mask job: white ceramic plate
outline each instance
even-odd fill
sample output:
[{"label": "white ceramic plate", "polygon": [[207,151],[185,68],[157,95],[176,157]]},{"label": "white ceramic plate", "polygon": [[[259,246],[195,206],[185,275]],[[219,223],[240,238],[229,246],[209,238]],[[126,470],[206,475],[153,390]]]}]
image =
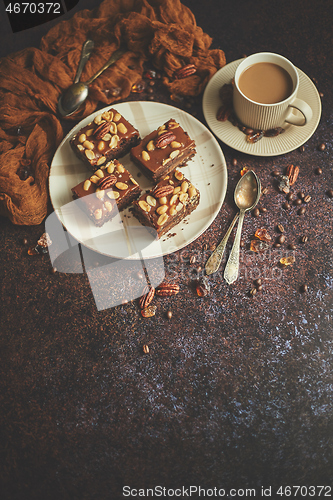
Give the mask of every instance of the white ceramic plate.
[{"label": "white ceramic plate", "polygon": [[[227,187],[227,167],[221,148],[212,134],[202,123],[186,112],[165,104],[152,102],[127,102],[113,105],[139,131],[142,138],[172,117],[176,120],[196,143],[197,154],[181,172],[199,189],[201,197],[198,208],[188,217],[158,241],[151,242],[151,237],[147,239],[147,247],[144,256],[150,258],[166,255],[183,248],[200,236],[213,222],[223,203]],[[98,114],[110,108],[109,106],[84,119],[72,129],[59,146],[52,161],[49,180],[50,197],[53,207],[63,225],[75,239],[89,248],[103,254],[118,258],[139,258],[132,249],[124,252],[124,245],[130,247],[129,238],[126,237],[128,230],[141,225],[127,209],[100,228],[96,227],[81,210],[73,209],[73,205],[71,189],[89,175],[86,167],[74,154],[69,143],[71,137]],[[139,170],[126,155],[121,161],[144,190],[152,187],[151,182],[142,175],[138,176]],[[118,243],[118,239],[111,236],[115,231],[122,232],[127,240],[125,245]],[[125,231],[118,231],[123,227]]]},{"label": "white ceramic plate", "polygon": [[313,113],[312,118],[308,124],[304,126],[294,126],[286,123],[285,132],[276,137],[270,138],[265,137],[254,144],[247,143],[245,134],[241,131],[229,121],[221,122],[216,119],[216,114],[221,102],[219,96],[219,90],[222,85],[230,83],[235,73],[236,69],[243,59],[239,59],[221,68],[212,78],[206,87],[203,98],[203,111],[207,124],[217,137],[226,144],[234,149],[251,155],[264,156],[272,156],[284,154],[295,150],[307,141],[315,131],[320,120],[321,114],[321,99],[315,86],[308,76],[297,68],[300,81],[298,97],[308,103],[312,109]]}]

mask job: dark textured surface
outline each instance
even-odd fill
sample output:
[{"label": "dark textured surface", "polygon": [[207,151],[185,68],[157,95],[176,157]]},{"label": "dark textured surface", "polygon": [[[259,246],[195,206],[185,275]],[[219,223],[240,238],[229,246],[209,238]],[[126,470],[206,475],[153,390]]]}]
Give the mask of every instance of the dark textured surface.
[{"label": "dark textured surface", "polygon": [[[23,237],[33,246],[45,227],[18,227],[1,218],[1,338],[0,483],[2,500],[121,499],[123,486],[179,488],[190,484],[208,488],[256,488],[259,499],[261,485],[275,489],[281,485],[327,485],[332,483],[332,221],[333,201],[326,194],[332,187],[332,5],[331,1],[229,2],[217,0],[185,1],[197,17],[198,24],[214,38],[213,46],[224,49],[228,62],[262,49],[284,54],[309,76],[317,80],[318,90],[324,94],[322,117],[318,128],[303,150],[272,158],[249,157],[220,143],[228,164],[228,190],[224,207],[208,231],[186,249],[164,258],[167,276],[176,280],[182,289],[176,297],[155,300],[158,309],[155,317],[142,319],[137,301],[98,312],[86,274],[50,273],[49,256],[28,257]],[[207,298],[197,298],[193,282],[210,253],[203,245],[217,245],[236,211],[231,196],[243,166],[253,168],[268,191],[260,203],[268,210],[257,218],[247,216],[244,223],[241,274],[235,285],[227,286],[220,271],[210,279],[211,291]],[[300,165],[300,175],[292,192],[304,191],[312,197],[305,214],[299,217],[295,205],[287,212],[282,207],[283,199],[270,172],[276,169],[282,172],[289,163]],[[275,240],[277,223],[285,227],[286,243],[259,256],[249,251],[250,241],[257,227],[265,226]],[[44,26],[11,36],[6,33],[1,55],[35,43],[48,28]],[[295,264],[282,270],[277,264],[281,255],[295,254]],[[263,290],[250,299],[248,293],[257,277],[262,277]],[[201,97],[188,110],[202,120]],[[150,354],[142,355],[142,344],[149,344]],[[78,7],[92,6],[94,2],[80,1]],[[300,293],[300,286],[307,283],[308,293]],[[307,244],[299,243],[300,236],[308,235]],[[169,308],[174,313],[170,321],[165,315]],[[318,151],[318,144],[325,142],[326,150]],[[195,254],[196,264],[189,264],[189,258]],[[288,250],[289,243],[297,245],[294,251]],[[322,168],[322,176],[315,173],[316,167]]]}]

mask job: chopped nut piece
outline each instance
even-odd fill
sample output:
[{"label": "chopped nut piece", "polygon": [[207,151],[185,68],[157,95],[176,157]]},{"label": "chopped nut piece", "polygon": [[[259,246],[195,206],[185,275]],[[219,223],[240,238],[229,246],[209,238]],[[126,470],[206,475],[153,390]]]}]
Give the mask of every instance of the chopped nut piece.
[{"label": "chopped nut piece", "polygon": [[148,195],[146,199],[147,203],[151,206],[154,207],[156,206],[157,200],[153,197],[150,195]]},{"label": "chopped nut piece", "polygon": [[148,161],[150,160],[150,156],[148,152],[144,150],[142,152],[142,158],[144,161]]},{"label": "chopped nut piece", "polygon": [[83,145],[83,147],[89,150],[93,150],[94,148],[94,144],[91,142],[87,140],[85,141],[84,141],[82,145]]},{"label": "chopped nut piece", "polygon": [[127,189],[128,189],[128,185],[125,183],[121,182],[117,182],[115,185],[118,189],[123,191]]},{"label": "chopped nut piece", "polygon": [[151,206],[145,201],[144,200],[140,200],[138,204],[139,204],[140,208],[145,211],[148,212],[151,210]]},{"label": "chopped nut piece", "polygon": [[168,215],[165,213],[161,214],[157,221],[157,225],[161,226],[165,224],[168,219]]},{"label": "chopped nut piece", "polygon": [[104,178],[104,172],[100,169],[99,169],[95,171],[94,175],[98,176],[100,180],[101,179]]},{"label": "chopped nut piece", "polygon": [[127,133],[127,129],[125,125],[121,122],[120,122],[117,127],[118,132],[122,133],[120,134],[125,134]]},{"label": "chopped nut piece", "polygon": [[90,160],[94,159],[95,158],[95,154],[92,150],[86,149],[85,152],[86,157]]},{"label": "chopped nut piece", "polygon": [[83,189],[86,191],[88,191],[91,185],[91,181],[88,179],[86,179],[83,185]]}]

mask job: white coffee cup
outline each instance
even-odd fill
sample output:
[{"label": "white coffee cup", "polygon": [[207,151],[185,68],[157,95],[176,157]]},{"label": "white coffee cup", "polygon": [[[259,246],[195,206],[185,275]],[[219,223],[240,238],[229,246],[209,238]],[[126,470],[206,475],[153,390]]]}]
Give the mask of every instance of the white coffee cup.
[{"label": "white coffee cup", "polygon": [[[267,130],[282,127],[286,122],[293,125],[302,126],[308,123],[312,117],[312,111],[310,106],[305,102],[297,97],[299,86],[299,76],[296,68],[290,61],[281,55],[267,52],[262,52],[251,55],[244,59],[239,65],[236,70],[234,79],[233,102],[234,111],[243,125],[255,129]],[[291,77],[293,86],[291,94],[285,99],[279,102],[271,104],[265,104],[253,101],[242,92],[239,87],[239,79],[241,74],[248,68],[254,64],[263,62],[276,64],[286,70]],[[298,110],[302,116],[297,115],[293,113],[293,108]]]}]

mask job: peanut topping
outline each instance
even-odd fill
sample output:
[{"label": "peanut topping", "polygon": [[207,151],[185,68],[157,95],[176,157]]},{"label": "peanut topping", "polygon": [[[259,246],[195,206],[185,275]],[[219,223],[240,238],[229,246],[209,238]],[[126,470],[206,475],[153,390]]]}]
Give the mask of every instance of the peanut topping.
[{"label": "peanut topping", "polygon": [[184,193],[186,193],[189,187],[188,183],[187,181],[183,181],[181,185],[181,191]]},{"label": "peanut topping", "polygon": [[159,206],[156,210],[156,213],[160,215],[166,213],[168,209],[168,205],[163,205]]},{"label": "peanut topping", "polygon": [[125,172],[125,168],[124,167],[121,163],[117,163],[116,165],[116,169],[119,173],[123,173]]},{"label": "peanut topping", "polygon": [[92,175],[90,178],[90,181],[95,184],[97,184],[99,182],[100,178],[96,175]]},{"label": "peanut topping", "polygon": [[106,111],[101,115],[102,119],[103,119],[107,121],[110,121],[111,120],[111,116],[112,112],[111,113],[108,111]]},{"label": "peanut topping", "polygon": [[176,158],[179,154],[180,152],[181,151],[177,149],[177,150],[172,151],[169,156],[172,159]]},{"label": "peanut topping", "polygon": [[95,154],[92,150],[86,149],[85,152],[86,157],[90,160],[93,160],[95,158]]},{"label": "peanut topping", "polygon": [[102,218],[102,209],[96,209],[94,213],[95,220],[96,219],[98,220]]},{"label": "peanut topping", "polygon": [[83,185],[83,189],[84,191],[88,191],[91,185],[91,181],[88,179],[86,179]]},{"label": "peanut topping", "polygon": [[94,123],[98,125],[102,122],[103,118],[102,120],[102,115],[97,115],[94,119]]},{"label": "peanut topping", "polygon": [[191,198],[196,195],[197,192],[195,187],[191,185],[189,188],[188,193],[190,198]]},{"label": "peanut topping", "polygon": [[148,151],[153,151],[155,148],[154,141],[152,140],[148,142],[147,146],[146,146]]},{"label": "peanut topping", "polygon": [[188,197],[188,193],[184,193],[182,192],[179,196],[179,198],[180,202],[185,203],[187,201]]},{"label": "peanut topping", "polygon": [[106,201],[105,200],[104,205],[108,212],[111,212],[112,210],[112,204],[110,202]]},{"label": "peanut topping", "polygon": [[102,139],[101,142],[100,140],[97,146],[98,151],[103,151],[103,150],[105,147],[105,143]]},{"label": "peanut topping", "polygon": [[118,189],[123,191],[127,189],[128,189],[128,185],[122,182],[117,182],[115,185]]},{"label": "peanut topping", "polygon": [[142,158],[144,161],[148,161],[150,160],[150,156],[148,152],[144,150],[142,152]]},{"label": "peanut topping", "polygon": [[138,203],[141,209],[145,211],[145,212],[149,212],[151,209],[150,205],[145,201],[144,200],[140,200]]},{"label": "peanut topping", "polygon": [[165,213],[161,214],[157,221],[157,224],[160,226],[164,225],[168,219],[168,215]]},{"label": "peanut topping", "polygon": [[106,157],[104,156],[100,156],[102,157],[98,158],[97,163],[98,166],[102,165],[106,160]]},{"label": "peanut topping", "polygon": [[151,206],[154,207],[155,207],[157,202],[155,198],[150,195],[149,194],[146,198],[147,203]]},{"label": "peanut topping", "polygon": [[111,121],[110,128],[110,133],[113,134],[117,134],[117,127],[116,123],[112,122]]},{"label": "peanut topping", "polygon": [[115,166],[113,162],[111,161],[107,163],[106,168],[107,172],[109,173],[113,173],[113,172],[115,168]]},{"label": "peanut topping", "polygon": [[117,147],[118,141],[119,143],[119,137],[116,133],[115,135],[113,135],[111,140],[109,144],[109,146],[111,149]]},{"label": "peanut topping", "polygon": [[121,122],[118,125],[117,130],[118,128],[118,132],[122,133],[120,134],[125,134],[127,133],[127,129],[125,125]]},{"label": "peanut topping", "polygon": [[81,134],[78,139],[78,140],[80,143],[84,143],[86,140],[86,134]]},{"label": "peanut topping", "polygon": [[102,190],[96,190],[95,194],[98,199],[102,200],[104,197],[105,192]]},{"label": "peanut topping", "polygon": [[94,148],[94,144],[91,142],[87,140],[85,140],[82,145],[83,145],[83,147],[89,150],[95,149]]},{"label": "peanut topping", "polygon": [[170,206],[171,205],[175,204],[178,198],[178,196],[179,195],[175,194],[171,197],[169,204],[170,202]]},{"label": "peanut topping", "polygon": [[99,169],[95,171],[94,175],[97,175],[99,178],[100,179],[104,177],[104,173],[103,170]]},{"label": "peanut topping", "polygon": [[120,195],[119,192],[111,190],[107,192],[107,196],[111,199],[116,200],[118,199]]}]

